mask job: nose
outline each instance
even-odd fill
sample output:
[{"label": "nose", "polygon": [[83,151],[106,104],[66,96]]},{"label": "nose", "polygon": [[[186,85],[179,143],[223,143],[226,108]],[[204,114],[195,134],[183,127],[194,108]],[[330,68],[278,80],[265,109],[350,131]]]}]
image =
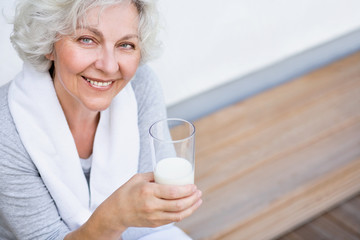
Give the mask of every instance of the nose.
[{"label": "nose", "polygon": [[113,74],[119,71],[119,63],[114,51],[110,48],[102,48],[98,55],[98,57],[95,63],[95,67],[103,72],[107,74]]}]

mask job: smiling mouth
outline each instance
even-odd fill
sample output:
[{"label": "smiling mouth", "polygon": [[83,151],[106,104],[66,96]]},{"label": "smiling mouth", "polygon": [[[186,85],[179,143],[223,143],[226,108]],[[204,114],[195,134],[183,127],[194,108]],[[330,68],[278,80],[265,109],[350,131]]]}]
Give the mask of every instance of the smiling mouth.
[{"label": "smiling mouth", "polygon": [[90,85],[94,86],[95,87],[106,87],[112,84],[114,82],[112,81],[97,81],[91,80],[83,76],[83,77],[86,81],[90,83]]}]

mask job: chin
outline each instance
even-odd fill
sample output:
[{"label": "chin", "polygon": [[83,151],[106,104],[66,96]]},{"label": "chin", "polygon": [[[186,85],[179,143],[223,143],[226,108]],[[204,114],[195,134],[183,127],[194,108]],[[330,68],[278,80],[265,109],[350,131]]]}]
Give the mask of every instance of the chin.
[{"label": "chin", "polygon": [[110,106],[111,102],[103,103],[97,102],[93,102],[95,103],[86,104],[86,108],[90,110],[91,111],[98,112],[106,110]]}]

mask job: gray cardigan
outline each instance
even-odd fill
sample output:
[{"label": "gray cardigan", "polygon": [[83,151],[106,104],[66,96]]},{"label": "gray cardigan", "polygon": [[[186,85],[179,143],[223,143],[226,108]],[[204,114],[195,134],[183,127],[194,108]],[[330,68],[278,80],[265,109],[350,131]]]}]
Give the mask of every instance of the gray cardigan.
[{"label": "gray cardigan", "polygon": [[[9,110],[8,103],[8,95],[9,83],[0,88],[0,239],[63,239],[69,230],[59,215],[55,203],[43,182],[40,175],[22,143]],[[139,68],[135,78],[131,83],[135,93],[138,106],[138,124],[140,136],[140,150],[138,172],[152,171],[148,135],[149,124],[166,117],[165,106],[161,89],[156,77],[149,67],[145,65]],[[145,228],[130,228],[125,232],[123,236],[128,239],[136,239],[142,235],[154,230]],[[36,142],[36,135],[34,139]]]}]

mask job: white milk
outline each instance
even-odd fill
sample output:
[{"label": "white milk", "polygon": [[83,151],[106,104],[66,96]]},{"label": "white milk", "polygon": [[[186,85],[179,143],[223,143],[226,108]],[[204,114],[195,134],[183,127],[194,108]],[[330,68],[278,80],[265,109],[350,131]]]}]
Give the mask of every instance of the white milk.
[{"label": "white milk", "polygon": [[194,184],[194,171],[191,164],[187,159],[174,157],[172,158],[166,158],[158,162],[154,173],[155,177],[155,182],[161,184],[175,185],[179,185]]}]

